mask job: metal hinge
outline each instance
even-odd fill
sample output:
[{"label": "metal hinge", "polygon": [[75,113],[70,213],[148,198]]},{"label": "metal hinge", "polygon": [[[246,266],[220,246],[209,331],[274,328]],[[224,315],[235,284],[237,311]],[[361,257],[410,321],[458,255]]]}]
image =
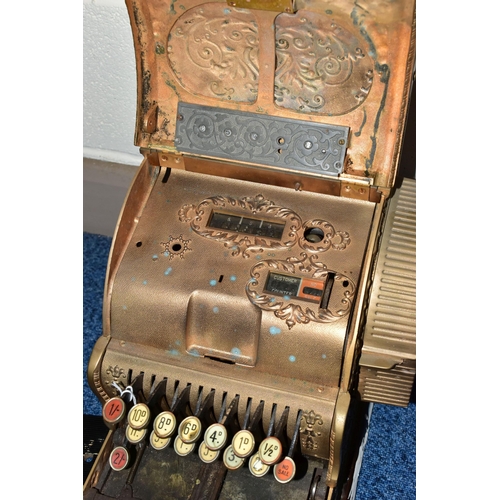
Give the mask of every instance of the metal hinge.
[{"label": "metal hinge", "polygon": [[346,176],[341,174],[340,176],[340,196],[347,198],[363,200],[370,200],[370,193],[372,189],[373,179],[369,178],[363,178],[363,179]]},{"label": "metal hinge", "polygon": [[159,150],[150,148],[140,148],[140,151],[143,156],[148,158],[150,163],[156,166],[173,168],[180,169],[184,169],[184,156],[171,152],[163,150]]},{"label": "metal hinge", "polygon": [[158,112],[158,105],[154,104],[145,115],[143,120],[142,129],[145,132],[151,134],[157,131]]}]

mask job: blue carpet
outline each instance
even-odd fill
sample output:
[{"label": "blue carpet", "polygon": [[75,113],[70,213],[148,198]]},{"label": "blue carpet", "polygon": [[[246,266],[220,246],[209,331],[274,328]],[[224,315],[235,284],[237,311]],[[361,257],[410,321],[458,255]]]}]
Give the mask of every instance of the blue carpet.
[{"label": "blue carpet", "polygon": [[[416,496],[416,406],[413,402],[408,408],[400,408],[377,404],[373,408],[369,434],[357,489],[356,500],[414,500]],[[84,310],[83,333],[83,350],[84,354],[83,381],[84,414],[93,415],[101,415],[101,406],[97,398],[89,388],[86,378],[86,369],[93,346],[102,333],[102,301],[107,260],[111,244],[111,238],[84,232],[83,245],[83,304]]]}]

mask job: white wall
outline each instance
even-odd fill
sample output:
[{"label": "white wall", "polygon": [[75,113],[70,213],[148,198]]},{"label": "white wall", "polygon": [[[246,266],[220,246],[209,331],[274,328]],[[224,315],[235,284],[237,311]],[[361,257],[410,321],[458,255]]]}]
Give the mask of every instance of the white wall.
[{"label": "white wall", "polygon": [[136,80],[135,57],[130,22],[124,0],[83,0],[83,157],[131,165],[139,165],[142,157],[133,143],[134,139],[136,104]]}]

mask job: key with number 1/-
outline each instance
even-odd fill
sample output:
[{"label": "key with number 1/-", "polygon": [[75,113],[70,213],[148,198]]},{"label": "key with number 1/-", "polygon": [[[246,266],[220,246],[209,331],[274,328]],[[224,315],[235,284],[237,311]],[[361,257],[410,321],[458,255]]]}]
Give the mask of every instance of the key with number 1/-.
[{"label": "key with number 1/-", "polygon": [[121,397],[113,397],[106,402],[103,407],[102,413],[104,422],[105,422],[106,426],[112,429],[116,428],[119,423],[125,418],[126,414],[126,405],[124,401]]}]

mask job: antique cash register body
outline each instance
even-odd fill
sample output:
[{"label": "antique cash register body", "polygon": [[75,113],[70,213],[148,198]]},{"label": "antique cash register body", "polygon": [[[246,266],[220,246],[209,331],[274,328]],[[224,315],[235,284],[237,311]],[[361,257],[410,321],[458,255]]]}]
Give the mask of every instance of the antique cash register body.
[{"label": "antique cash register body", "polygon": [[[397,172],[413,75],[414,55],[414,5],[412,1],[295,0],[257,1],[127,0],[134,38],[138,75],[136,142],[145,158],[128,193],[114,236],[105,284],[102,337],[97,341],[88,368],[89,383],[105,405],[104,418],[112,429],[84,489],[85,498],[346,498],[358,447],[355,421],[366,412],[365,400],[406,406],[415,376],[415,181],[398,181]],[[124,417],[115,419],[111,405],[122,401]],[[161,436],[159,420],[171,424],[170,435]],[[112,465],[117,448],[123,465]]]}]

